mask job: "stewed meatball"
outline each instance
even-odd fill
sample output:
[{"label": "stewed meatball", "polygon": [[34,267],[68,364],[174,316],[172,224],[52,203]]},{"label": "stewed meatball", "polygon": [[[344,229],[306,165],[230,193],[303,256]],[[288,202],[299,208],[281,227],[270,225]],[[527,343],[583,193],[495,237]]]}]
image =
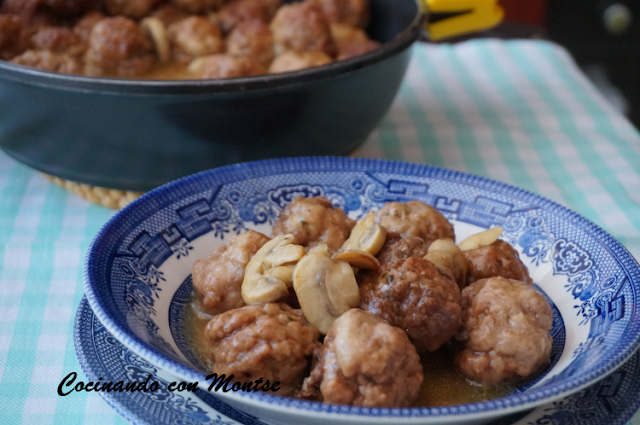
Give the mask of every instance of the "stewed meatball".
[{"label": "stewed meatball", "polygon": [[168,28],[168,33],[173,49],[174,58],[179,62],[189,62],[197,57],[206,56],[224,52],[224,44],[220,30],[215,24],[206,18],[197,16],[192,16],[171,24]]},{"label": "stewed meatball", "polygon": [[499,276],[509,279],[519,280],[532,286],[533,283],[527,268],[520,259],[518,252],[508,243],[499,239],[490,245],[481,247],[473,250],[465,251],[464,254],[467,259],[467,277],[466,281],[467,285],[472,283],[481,279]]},{"label": "stewed meatball", "polygon": [[232,237],[228,248],[223,245],[214,250],[208,258],[197,260],[194,264],[192,270],[193,287],[196,292],[201,309],[206,313],[213,315],[244,306],[244,302],[241,293],[241,288],[244,277],[244,271],[251,258],[270,238],[256,231],[250,230],[248,232]]},{"label": "stewed meatball", "polygon": [[390,202],[386,204],[379,210],[374,213],[375,218],[377,223],[391,233],[399,234],[404,236],[409,235],[421,237],[428,244],[437,239],[450,239],[455,240],[454,229],[447,219],[436,209],[419,201],[414,200],[406,203],[394,202]]},{"label": "stewed meatball", "polygon": [[325,53],[320,51],[310,52],[304,52],[286,51],[275,58],[269,68],[269,73],[277,73],[290,72],[328,64],[332,62],[332,58]]},{"label": "stewed meatball", "polygon": [[221,7],[225,0],[171,0],[172,3],[179,9],[189,14],[204,14],[216,11]]},{"label": "stewed meatball", "polygon": [[237,25],[228,36],[227,41],[227,52],[232,55],[237,56],[245,56],[253,58],[265,67],[272,61],[274,56],[273,39],[271,32],[268,25],[258,20],[243,22]]},{"label": "stewed meatball", "polygon": [[219,79],[244,77],[258,75],[264,72],[261,65],[252,58],[244,56],[235,56],[228,54],[215,54],[217,55],[206,56],[195,60],[189,67],[190,71],[197,75],[202,79]]},{"label": "stewed meatball", "polygon": [[278,219],[273,225],[273,235],[293,234],[301,246],[311,247],[325,243],[331,249],[338,250],[349,236],[352,229],[355,225],[355,221],[349,218],[341,208],[335,208],[327,198],[319,196],[312,198],[298,197],[281,211]]},{"label": "stewed meatball", "polygon": [[215,15],[215,19],[225,33],[230,32],[234,27],[243,22],[258,21],[267,24],[271,18],[271,14],[267,3],[260,0],[234,0],[221,8],[219,12]]},{"label": "stewed meatball", "polygon": [[46,50],[29,50],[12,59],[11,62],[17,64],[37,68],[42,70],[67,74],[82,74],[82,66],[77,58],[65,53],[59,53]]},{"label": "stewed meatball", "polygon": [[368,24],[369,18],[369,0],[312,0],[319,4],[328,20],[332,23],[342,23],[363,28]]},{"label": "stewed meatball", "polygon": [[289,50],[301,52],[313,52],[318,51],[323,52],[332,57],[337,53],[332,38],[329,24],[321,8],[315,2],[305,1],[303,2],[284,5],[277,12],[270,25],[274,36],[276,54]]},{"label": "stewed meatball", "polygon": [[311,375],[305,379],[300,395],[303,397],[336,404],[376,407],[409,407],[415,399],[423,379],[423,371],[415,348],[402,330],[367,312],[357,309],[351,309],[335,321],[321,348],[315,351]]},{"label": "stewed meatball", "polygon": [[89,40],[89,47],[85,57],[85,72],[91,76],[135,76],[150,71],[156,61],[153,45],[143,30],[132,20],[122,17],[112,17],[100,21],[93,27]]},{"label": "stewed meatball", "polygon": [[393,264],[399,261],[401,262],[410,257],[424,257],[428,251],[428,246],[423,239],[417,236],[408,235],[403,237],[398,234],[393,233],[387,235],[387,238],[383,246],[377,255],[377,257],[382,265]]},{"label": "stewed meatball", "polygon": [[360,307],[386,320],[391,324],[405,330],[418,352],[435,351],[453,337],[461,322],[460,291],[449,270],[440,269],[426,259],[411,257],[391,265],[381,274],[369,273],[360,288]]},{"label": "stewed meatball", "polygon": [[299,387],[303,380],[314,350],[321,346],[319,341],[320,333],[316,328],[308,324],[301,310],[295,310],[285,304],[269,303],[250,305],[223,313],[211,319],[204,332],[209,344],[209,355],[212,365],[212,370],[219,374],[234,375],[237,382],[250,382],[260,379],[280,382],[279,395],[290,395]]},{"label": "stewed meatball", "polygon": [[465,346],[456,359],[456,363],[461,372],[470,379],[481,383],[492,384],[511,379],[530,376],[536,372],[548,362],[552,346],[552,339],[549,333],[552,325],[552,312],[546,299],[532,287],[522,282],[499,277],[493,277],[475,282],[462,291],[461,301],[463,312],[463,320],[460,332],[455,337]]},{"label": "stewed meatball", "polygon": [[43,27],[34,34],[31,39],[32,47],[36,50],[46,50],[59,53],[65,53],[71,56],[78,56],[84,53],[86,49],[86,45],[78,34],[75,33],[72,29],[63,27]]},{"label": "stewed meatball", "polygon": [[110,15],[120,15],[134,19],[140,19],[148,15],[160,0],[104,0],[104,2],[106,9]]},{"label": "stewed meatball", "polygon": [[22,53],[28,49],[30,45],[30,34],[22,18],[16,15],[6,14],[0,16],[0,59],[8,60]]},{"label": "stewed meatball", "polygon": [[76,24],[73,28],[74,33],[79,36],[84,43],[88,43],[91,33],[96,25],[107,17],[101,13],[97,12],[92,12],[83,16]]}]

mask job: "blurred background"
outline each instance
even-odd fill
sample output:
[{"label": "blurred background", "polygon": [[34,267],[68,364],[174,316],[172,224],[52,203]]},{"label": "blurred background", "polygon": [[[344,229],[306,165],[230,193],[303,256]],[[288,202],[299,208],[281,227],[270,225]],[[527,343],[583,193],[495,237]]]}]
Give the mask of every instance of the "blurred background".
[{"label": "blurred background", "polygon": [[640,0],[609,1],[605,0],[499,0],[506,13],[505,21],[498,28],[473,36],[509,38],[540,38],[550,40],[562,45],[569,50],[586,74],[601,91],[614,107],[626,115],[636,127],[640,129]]}]

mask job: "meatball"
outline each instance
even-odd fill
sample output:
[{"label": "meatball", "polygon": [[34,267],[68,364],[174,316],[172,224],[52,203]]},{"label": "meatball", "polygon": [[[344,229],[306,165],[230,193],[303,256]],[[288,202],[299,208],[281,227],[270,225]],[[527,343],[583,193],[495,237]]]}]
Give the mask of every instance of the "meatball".
[{"label": "meatball", "polygon": [[179,9],[173,4],[168,3],[162,5],[153,11],[150,16],[157,18],[167,27],[176,22],[188,17],[188,15],[183,12]]},{"label": "meatball", "polygon": [[29,50],[12,59],[11,62],[17,64],[37,68],[42,70],[70,74],[82,74],[82,67],[77,58],[65,53],[58,53],[45,50]]},{"label": "meatball", "polygon": [[202,57],[194,61],[189,68],[191,72],[197,75],[202,79],[215,79],[236,78],[263,74],[264,70],[256,61],[249,57],[238,57],[227,54],[219,54],[215,55]]},{"label": "meatball", "polygon": [[41,3],[41,0],[5,0],[0,2],[0,14],[14,14],[26,19],[32,17],[36,12]]},{"label": "meatball", "polygon": [[387,239],[377,255],[377,257],[382,265],[393,264],[399,261],[401,262],[410,257],[424,257],[428,251],[428,246],[422,238],[410,235],[402,237],[398,234],[392,234],[387,234]]},{"label": "meatball", "polygon": [[271,15],[267,3],[260,0],[234,0],[221,8],[219,12],[215,15],[215,19],[225,33],[230,32],[234,27],[242,22],[260,21],[266,24],[270,21]]},{"label": "meatball", "polygon": [[86,47],[81,38],[72,29],[63,27],[44,27],[31,37],[31,44],[35,50],[48,50],[52,52],[65,53],[71,56],[77,56],[81,55],[85,52]]},{"label": "meatball", "polygon": [[188,14],[203,14],[213,12],[217,10],[221,7],[225,0],[171,0],[171,2],[181,10]]},{"label": "meatball", "polygon": [[448,221],[439,211],[432,207],[419,201],[414,200],[406,203],[394,202],[390,202],[386,204],[374,214],[377,223],[391,233],[396,233],[402,235],[413,235],[423,238],[428,245],[433,241],[437,239],[450,239],[455,240],[454,230],[452,226]]},{"label": "meatball", "polygon": [[288,4],[281,7],[277,12],[270,25],[274,36],[276,54],[289,50],[301,52],[310,51],[321,51],[332,57],[336,52],[329,25],[322,11],[316,3],[307,1],[299,3]]},{"label": "meatball", "polygon": [[336,404],[376,407],[409,407],[415,399],[423,379],[423,370],[416,350],[402,330],[391,325],[370,313],[357,309],[351,309],[335,321],[321,348],[315,351],[311,375],[305,379],[300,396]]},{"label": "meatball", "polygon": [[321,346],[319,340],[320,334],[318,330],[307,323],[301,310],[295,310],[285,304],[268,303],[250,305],[223,313],[211,319],[205,330],[205,336],[209,343],[209,355],[213,371],[219,374],[234,375],[236,381],[249,382],[260,379],[280,382],[279,395],[290,395],[299,387],[303,380],[314,350]]},{"label": "meatball", "polygon": [[26,27],[22,18],[16,15],[10,15],[0,15],[0,59],[8,60],[22,53],[28,49],[30,45],[30,35]]},{"label": "meatball", "polygon": [[231,238],[229,248],[223,245],[214,250],[209,257],[195,262],[192,269],[192,280],[201,308],[205,313],[213,315],[244,306],[244,302],[241,293],[241,288],[244,276],[244,271],[251,258],[270,238],[261,233],[250,230],[246,232]]},{"label": "meatball", "polygon": [[328,64],[332,62],[332,58],[323,52],[302,52],[288,51],[279,55],[271,64],[269,68],[269,73],[279,73],[290,72]]},{"label": "meatball", "polygon": [[94,26],[89,39],[89,47],[85,56],[85,71],[88,76],[135,76],[150,71],[156,62],[156,58],[153,45],[143,30],[132,20],[122,17],[112,17],[100,21]]},{"label": "meatball", "polygon": [[325,244],[331,249],[338,250],[349,236],[352,229],[355,225],[355,221],[349,218],[341,208],[334,208],[330,201],[324,197],[318,197],[310,198],[298,197],[280,212],[279,219],[274,223],[272,235],[293,234],[300,245],[308,247]]},{"label": "meatball", "polygon": [[188,62],[197,57],[212,55],[217,53],[221,53],[224,49],[224,44],[220,30],[215,24],[206,18],[197,16],[193,16],[181,20],[170,25],[168,29],[169,38],[173,47],[174,58],[179,62]]},{"label": "meatball", "polygon": [[160,0],[104,0],[106,9],[110,15],[120,15],[134,19],[140,19],[148,15],[158,2]]},{"label": "meatball", "polygon": [[342,23],[363,28],[368,24],[369,18],[369,0],[312,0],[320,6],[328,20],[332,23]]},{"label": "meatball", "polygon": [[461,299],[463,318],[461,329],[455,338],[463,343],[463,349],[456,358],[456,364],[463,374],[470,379],[485,384],[493,384],[503,381],[532,375],[548,362],[550,355],[553,341],[549,333],[552,325],[552,311],[546,299],[532,287],[522,282],[499,277],[493,277],[475,282],[462,291]]},{"label": "meatball", "polygon": [[235,56],[247,56],[252,58],[259,63],[266,67],[274,58],[273,39],[269,26],[260,21],[251,21],[241,23],[235,27],[226,40],[228,53]]},{"label": "meatball", "polygon": [[434,352],[453,336],[461,323],[460,291],[449,270],[440,269],[428,260],[421,258],[412,257],[390,266],[379,277],[374,273],[369,274],[360,288],[360,307],[386,320],[392,325],[405,330],[419,352]]},{"label": "meatball", "polygon": [[83,18],[78,21],[73,29],[74,33],[78,35],[83,42],[88,43],[91,33],[93,29],[98,23],[107,17],[101,13],[97,12],[92,12],[83,16]]},{"label": "meatball", "polygon": [[518,253],[511,245],[504,241],[499,239],[494,242],[490,245],[463,252],[467,260],[467,273],[466,284],[468,285],[481,279],[499,276],[524,282],[530,285],[534,284],[533,283],[527,268],[520,259]]}]

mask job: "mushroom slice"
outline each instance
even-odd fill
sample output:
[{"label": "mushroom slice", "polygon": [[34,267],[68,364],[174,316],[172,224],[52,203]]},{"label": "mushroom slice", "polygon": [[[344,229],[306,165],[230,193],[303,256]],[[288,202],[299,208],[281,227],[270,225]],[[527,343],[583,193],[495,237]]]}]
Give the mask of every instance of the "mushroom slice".
[{"label": "mushroom slice", "polygon": [[503,229],[499,226],[474,234],[470,236],[458,244],[459,248],[463,251],[467,251],[475,249],[492,244],[494,242],[501,236]]},{"label": "mushroom slice", "polygon": [[382,247],[386,239],[387,231],[376,223],[373,213],[369,212],[366,216],[358,221],[352,230],[349,238],[346,240],[341,248],[341,251],[358,250],[365,251],[372,255],[376,255]]},{"label": "mushroom slice", "polygon": [[352,267],[369,269],[373,270],[377,270],[380,266],[379,260],[367,251],[359,250],[350,250],[345,252],[340,252],[334,255],[333,259],[337,261],[343,261],[350,264]]},{"label": "mushroom slice", "polygon": [[327,334],[336,319],[350,309],[357,306],[360,298],[359,289],[352,267],[347,263],[334,260],[330,257],[326,243],[312,248],[307,255],[297,263],[293,275],[293,286],[306,319],[323,334]]},{"label": "mushroom slice", "polygon": [[450,239],[440,239],[431,243],[428,249],[428,253],[422,258],[424,258],[430,261],[440,268],[445,268],[450,270],[456,282],[460,285],[466,279],[467,263],[466,258],[459,247]]},{"label": "mushroom slice", "polygon": [[160,19],[153,17],[147,17],[140,22],[141,27],[145,30],[152,40],[157,54],[161,62],[164,63],[169,62],[171,54],[169,40],[166,29],[163,23]]},{"label": "mushroom slice", "polygon": [[274,302],[288,294],[288,289],[292,284],[293,265],[306,254],[303,247],[295,245],[297,241],[294,235],[289,234],[275,237],[259,249],[249,262],[245,270],[245,274],[241,289],[243,300],[247,304]]}]

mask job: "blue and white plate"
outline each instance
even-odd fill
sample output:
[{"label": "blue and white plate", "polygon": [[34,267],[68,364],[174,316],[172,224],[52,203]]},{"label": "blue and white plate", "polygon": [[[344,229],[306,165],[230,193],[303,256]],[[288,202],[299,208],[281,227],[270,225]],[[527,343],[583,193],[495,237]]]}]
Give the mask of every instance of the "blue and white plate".
[{"label": "blue and white plate", "polygon": [[454,225],[458,240],[497,224],[504,228],[503,238],[517,248],[538,288],[554,305],[552,364],[534,381],[503,398],[485,402],[438,408],[383,409],[342,406],[293,399],[261,393],[217,393],[223,401],[250,414],[287,424],[324,424],[332,422],[393,424],[477,423],[520,412],[566,397],[606,377],[633,354],[640,342],[640,268],[628,251],[602,229],[563,207],[527,191],[476,176],[416,164],[356,158],[295,158],[242,164],[216,169],[179,180],[150,192],[115,215],[97,235],[88,252],[85,267],[85,290],[90,306],[109,332],[132,352],[182,381],[205,380],[183,339],[181,312],[188,291],[192,264],[237,233],[252,229],[268,234],[280,211],[297,196],[325,196],[355,219],[389,201],[420,200],[441,210]]},{"label": "blue and white plate", "polygon": [[[153,393],[99,393],[123,417],[130,422],[142,425],[171,425],[175,424],[190,425],[233,425],[237,424],[254,425],[264,425],[269,423],[246,414],[226,404],[205,391],[199,390],[194,394],[183,392],[168,392],[167,387],[172,377],[160,368],[149,363],[125,347],[105,329],[93,313],[85,297],[81,302],[76,315],[74,331],[74,342],[79,361],[88,381],[95,381],[102,377],[104,382],[132,381],[136,382],[145,381],[151,373],[151,381],[159,382],[160,390]],[[495,421],[489,425],[624,425],[640,406],[640,353],[637,353],[616,371],[594,385],[556,402],[541,406],[531,412],[514,415]]]}]

